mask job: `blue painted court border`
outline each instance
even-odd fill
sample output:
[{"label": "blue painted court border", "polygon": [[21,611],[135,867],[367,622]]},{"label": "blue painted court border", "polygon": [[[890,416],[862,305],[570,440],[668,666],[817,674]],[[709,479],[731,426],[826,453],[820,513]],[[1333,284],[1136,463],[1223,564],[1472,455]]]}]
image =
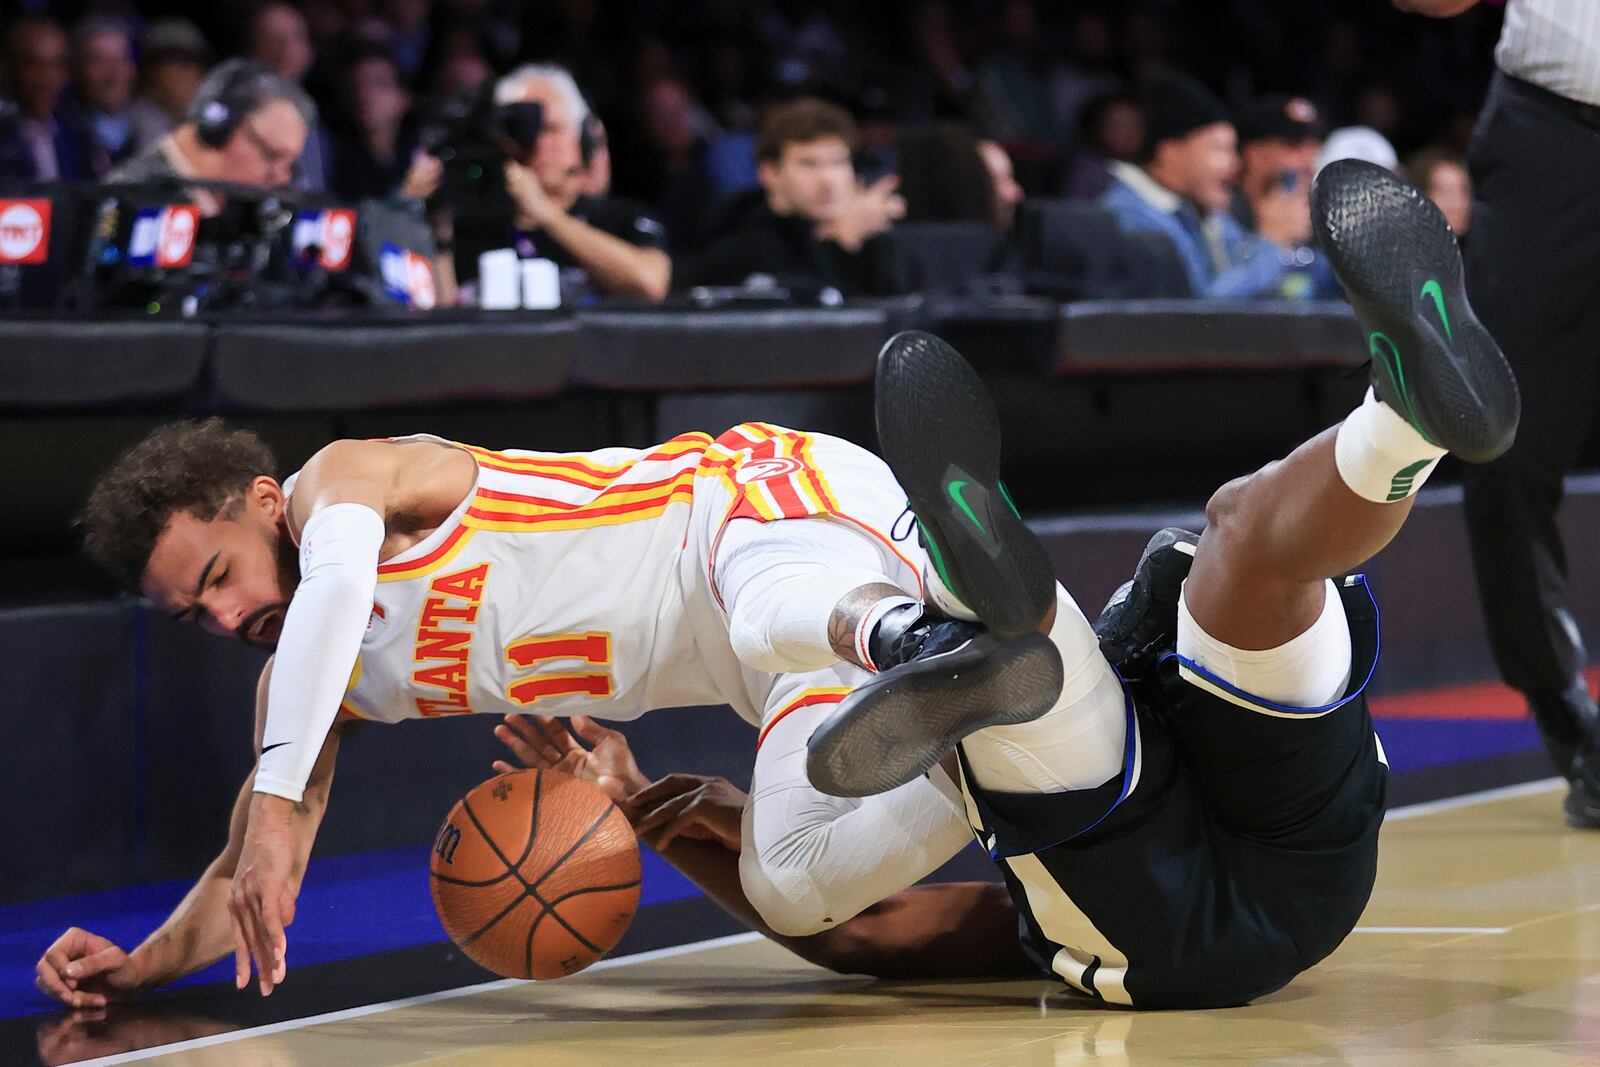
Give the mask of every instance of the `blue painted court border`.
[{"label": "blue painted court border", "polygon": [[[338,961],[447,940],[435,914],[428,886],[427,846],[312,859],[288,936],[290,967]],[[189,879],[0,907],[0,1020],[47,1011],[54,1005],[34,987],[35,963],[52,940],[71,925],[83,926],[131,951],[172,911],[194,882]],[[644,868],[641,907],[694,897],[700,890],[650,850],[640,850]],[[233,974],[231,957],[176,983],[183,986],[230,980]]]}]

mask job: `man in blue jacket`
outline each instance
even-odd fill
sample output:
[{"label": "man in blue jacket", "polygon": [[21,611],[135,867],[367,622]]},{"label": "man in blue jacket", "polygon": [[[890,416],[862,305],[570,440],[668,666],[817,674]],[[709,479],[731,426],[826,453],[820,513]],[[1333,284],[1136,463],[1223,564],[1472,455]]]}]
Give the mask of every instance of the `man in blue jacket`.
[{"label": "man in blue jacket", "polygon": [[1112,163],[1113,183],[1101,199],[1125,231],[1162,233],[1172,240],[1183,263],[1194,296],[1240,298],[1298,295],[1315,255],[1302,245],[1309,239],[1310,215],[1305,189],[1282,190],[1264,199],[1259,211],[1257,234],[1247,231],[1227,213],[1238,167],[1237,136],[1226,106],[1200,83],[1179,75],[1153,78],[1143,93],[1147,130],[1140,164]]}]

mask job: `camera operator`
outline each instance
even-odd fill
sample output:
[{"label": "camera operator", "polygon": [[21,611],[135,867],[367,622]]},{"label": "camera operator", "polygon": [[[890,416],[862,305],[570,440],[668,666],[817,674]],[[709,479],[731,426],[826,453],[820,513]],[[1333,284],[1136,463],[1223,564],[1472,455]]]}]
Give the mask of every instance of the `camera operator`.
[{"label": "camera operator", "polygon": [[[510,245],[521,259],[548,259],[561,268],[563,291],[579,290],[583,295],[620,296],[656,302],[665,298],[671,281],[672,263],[665,250],[665,230],[642,206],[617,198],[584,195],[587,161],[580,134],[589,116],[589,108],[570,73],[554,65],[528,65],[500,79],[494,91],[496,134],[505,157],[503,169],[508,216],[475,219],[469,235],[467,221],[458,218],[455,237],[463,249],[456,266],[464,279],[477,273],[476,253]],[[449,231],[441,233],[441,252],[451,247]]]},{"label": "camera operator", "polygon": [[[315,107],[302,91],[254,61],[235,59],[218,65],[201,85],[186,120],[145,152],[107,175],[111,182],[136,182],[168,178],[224,181],[266,188],[287,187],[294,174],[294,165],[304,148],[309,127],[315,120]],[[204,215],[214,215],[222,211],[222,199],[210,191],[193,190],[194,201]]]}]

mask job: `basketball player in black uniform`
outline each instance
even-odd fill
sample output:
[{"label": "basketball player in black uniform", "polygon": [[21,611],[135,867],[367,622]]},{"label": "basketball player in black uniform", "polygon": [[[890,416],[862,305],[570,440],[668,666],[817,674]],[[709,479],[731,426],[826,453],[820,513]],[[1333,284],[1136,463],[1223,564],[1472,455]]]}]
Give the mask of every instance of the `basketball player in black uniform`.
[{"label": "basketball player in black uniform", "polygon": [[[811,734],[807,770],[814,787],[843,797],[881,793],[924,773],[958,780],[969,823],[1002,870],[1005,886],[939,885],[908,889],[825,932],[799,938],[775,936],[740,893],[736,871],[742,794],[723,781],[676,774],[623,800],[641,834],[735,914],[811,960],[833,968],[902,978],[1052,972],[1091,999],[1146,1009],[1237,1006],[1278,989],[1333,951],[1354,927],[1374,885],[1387,772],[1365,699],[1378,654],[1378,612],[1363,577],[1349,574],[1390,541],[1407,517],[1415,491],[1446,450],[1477,464],[1509,447],[1520,415],[1515,378],[1465,300],[1459,251],[1440,213],[1423,195],[1378,167],[1350,161],[1327,167],[1312,190],[1317,234],[1354,306],[1373,354],[1372,389],[1356,413],[1279,461],[1225,486],[1210,500],[1204,534],[1161,530],[1092,629],[1055,583],[1044,551],[1012,509],[998,481],[998,432],[992,404],[975,374],[949,346],[926,334],[900,334],[880,355],[877,402],[880,441],[945,583],[975,621],[926,617],[911,623],[878,676],[838,705]],[[1031,631],[1048,632],[1064,663],[1062,696],[1046,714],[1025,723],[954,680],[978,661],[986,630],[1011,641]],[[619,735],[582,724],[592,754],[548,720],[508,724],[500,735],[528,764],[642,780]],[[724,847],[720,874],[704,847]]]}]

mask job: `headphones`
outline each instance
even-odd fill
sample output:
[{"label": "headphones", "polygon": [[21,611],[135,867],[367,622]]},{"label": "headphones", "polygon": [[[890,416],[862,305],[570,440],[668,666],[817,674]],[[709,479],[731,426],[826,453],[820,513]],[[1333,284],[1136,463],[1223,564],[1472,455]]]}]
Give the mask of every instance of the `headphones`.
[{"label": "headphones", "polygon": [[579,143],[581,163],[586,170],[591,164],[595,156],[604,142],[604,129],[597,115],[591,109],[585,117],[579,127]]},{"label": "headphones", "polygon": [[225,145],[249,114],[260,104],[263,85],[275,77],[265,66],[251,60],[233,59],[220,64],[210,75],[190,108],[188,118],[195,126],[198,139],[208,147],[219,149]]}]

